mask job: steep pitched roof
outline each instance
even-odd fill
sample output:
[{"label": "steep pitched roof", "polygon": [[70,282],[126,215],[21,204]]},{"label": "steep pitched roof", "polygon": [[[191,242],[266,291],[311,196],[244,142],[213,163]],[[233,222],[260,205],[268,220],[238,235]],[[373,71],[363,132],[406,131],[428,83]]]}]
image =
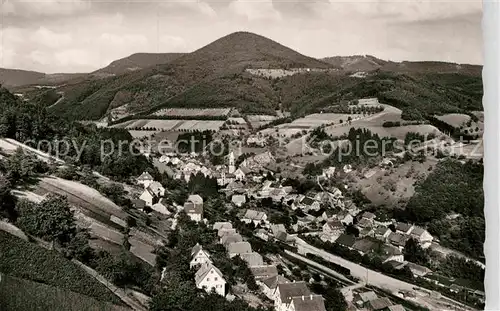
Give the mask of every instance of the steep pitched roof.
[{"label": "steep pitched roof", "polygon": [[202,214],[203,212],[203,205],[201,204],[196,204],[192,202],[186,202],[184,205],[184,209],[187,214]]},{"label": "steep pitched roof", "polygon": [[308,206],[314,204],[312,203],[317,202],[312,198],[308,197],[304,197],[300,202],[300,203]]},{"label": "steep pitched roof", "polygon": [[198,270],[195,275],[195,280],[197,287],[200,283],[212,270],[219,275],[219,277],[223,278],[223,275],[219,269],[212,264],[210,263],[205,263],[207,264],[203,264]]},{"label": "steep pitched roof", "polygon": [[352,247],[354,245],[355,241],[355,237],[351,235],[343,234],[341,234],[335,241],[335,243],[348,247]]},{"label": "steep pitched roof", "polygon": [[393,305],[388,307],[389,311],[406,311],[406,310],[402,305],[398,304],[399,305]]},{"label": "steep pitched roof", "polygon": [[149,180],[153,180],[153,177],[147,172],[143,172],[137,179],[137,180],[142,181]]},{"label": "steep pitched roof", "polygon": [[369,301],[369,304],[372,310],[381,310],[388,307],[392,305],[392,303],[388,298],[384,297],[383,298],[379,298],[372,300]]},{"label": "steep pitched roof", "polygon": [[221,237],[221,244],[225,245],[226,246],[232,243],[241,242],[243,241],[242,236],[238,233],[231,233]]},{"label": "steep pitched roof", "polygon": [[362,215],[362,217],[370,220],[376,219],[374,218],[376,217],[375,214],[368,212],[364,212]]},{"label": "steep pitched roof", "polygon": [[358,221],[357,226],[363,228],[371,227],[372,225],[372,224],[371,220],[370,220],[366,218],[363,218]]},{"label": "steep pitched roof", "polygon": [[410,234],[413,235],[417,236],[421,236],[426,230],[420,227],[415,226],[413,230],[412,230]]},{"label": "steep pitched roof", "polygon": [[341,221],[334,219],[335,220],[330,220],[326,222],[326,225],[332,230],[337,230],[344,229],[344,226]]},{"label": "steep pitched roof", "polygon": [[282,275],[275,275],[270,277],[269,277],[262,280],[262,283],[266,285],[269,289],[274,289],[281,283],[286,283],[290,281]]},{"label": "steep pitched roof", "polygon": [[239,254],[250,253],[253,251],[249,242],[233,242],[235,243],[230,243],[228,246],[228,253],[231,254]]},{"label": "steep pitched roof", "polygon": [[277,289],[282,303],[286,303],[286,304],[290,303],[292,298],[294,297],[311,295],[311,293],[305,282],[301,281],[302,282],[298,282],[286,283],[278,284]]},{"label": "steep pitched roof", "polygon": [[413,225],[409,224],[400,222],[397,222],[395,226],[397,231],[407,232],[411,227]]},{"label": "steep pitched roof", "polygon": [[368,239],[364,238],[366,239],[362,239],[355,242],[352,247],[357,250],[364,253],[368,253],[371,251],[376,247],[377,243],[369,239]]},{"label": "steep pitched roof", "polygon": [[161,183],[160,183],[156,181],[152,182],[148,187],[150,189],[154,192],[156,193],[161,191],[164,190],[165,190]]},{"label": "steep pitched roof", "polygon": [[196,195],[189,195],[188,200],[190,202],[197,204],[203,204],[203,200],[200,195],[194,194]]},{"label": "steep pitched roof", "polygon": [[191,252],[191,256],[192,256],[196,254],[201,250],[203,249],[201,245],[198,243],[192,248]]},{"label": "steep pitched roof", "polygon": [[372,291],[367,291],[369,292],[364,292],[359,294],[360,297],[363,302],[367,302],[371,300],[377,299],[379,297]]},{"label": "steep pitched roof", "polygon": [[240,257],[245,261],[246,261],[249,267],[261,266],[264,264],[262,256],[259,253],[253,252],[249,253],[246,253],[240,254]]},{"label": "steep pitched roof", "polygon": [[218,230],[222,228],[230,229],[232,228],[232,224],[229,222],[215,222],[213,226],[213,230]]},{"label": "steep pitched roof", "polygon": [[266,265],[264,266],[250,267],[250,269],[255,278],[267,278],[269,277],[278,275],[278,271],[276,266],[274,265]]},{"label": "steep pitched roof", "polygon": [[312,295],[307,296],[293,297],[292,299],[292,303],[294,306],[294,310],[297,311],[326,311],[326,309],[324,303],[324,298],[320,295]]},{"label": "steep pitched roof", "polygon": [[220,228],[218,231],[218,237],[222,237],[226,235],[237,234],[237,233],[236,229],[232,228]]},{"label": "steep pitched roof", "polygon": [[261,221],[267,215],[263,212],[256,211],[254,210],[248,209],[245,214],[243,218],[257,221]]},{"label": "steep pitched roof", "polygon": [[388,238],[390,242],[399,246],[405,246],[406,242],[408,239],[408,237],[400,233],[391,232],[388,237]]}]

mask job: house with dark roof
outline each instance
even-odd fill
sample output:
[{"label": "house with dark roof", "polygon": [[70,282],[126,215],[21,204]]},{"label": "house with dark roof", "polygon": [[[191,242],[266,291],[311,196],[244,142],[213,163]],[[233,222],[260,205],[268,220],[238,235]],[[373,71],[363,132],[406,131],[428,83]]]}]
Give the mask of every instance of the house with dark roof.
[{"label": "house with dark roof", "polygon": [[250,243],[241,241],[242,242],[234,242],[227,245],[227,251],[228,253],[230,258],[247,253],[251,253],[252,249]]},{"label": "house with dark roof", "polygon": [[266,296],[267,297],[272,300],[274,299],[274,294],[277,286],[281,283],[286,283],[290,281],[282,275],[275,275],[273,276],[256,281],[257,283],[260,287],[262,291]]},{"label": "house with dark roof", "polygon": [[274,265],[265,265],[263,266],[251,267],[250,269],[256,280],[260,280],[268,278],[274,276],[278,275],[278,271],[276,266]]},{"label": "house with dark roof", "polygon": [[222,229],[219,231],[224,230],[234,230],[234,232],[223,235],[220,240],[220,244],[227,247],[229,244],[238,242],[242,242],[243,240],[242,236],[238,233],[237,233],[235,229]]},{"label": "house with dark roof", "polygon": [[383,226],[380,226],[374,229],[374,237],[382,241],[385,241],[386,239],[392,231],[387,227]]},{"label": "house with dark roof", "polygon": [[277,285],[275,296],[274,303],[276,311],[286,311],[291,302],[294,297],[308,296],[312,294],[305,282],[302,281],[300,282],[282,283]]},{"label": "house with dark roof", "polygon": [[352,248],[356,250],[362,255],[370,253],[378,246],[378,241],[372,241],[374,240],[367,238],[362,239],[358,240],[353,244]]},{"label": "house with dark roof", "polygon": [[333,242],[343,233],[345,229],[343,223],[339,220],[335,219],[331,219],[324,224],[322,228],[322,238],[323,240],[327,240],[331,242]]},{"label": "house with dark roof", "polygon": [[345,247],[352,248],[352,247],[356,241],[356,239],[353,235],[341,234],[334,242]]},{"label": "house with dark roof", "polygon": [[388,236],[388,242],[398,247],[403,248],[404,248],[405,245],[409,238],[408,236],[398,232],[391,232]]},{"label": "house with dark roof", "polygon": [[301,295],[303,296],[293,297],[291,301],[287,307],[287,310],[292,311],[326,311],[324,302],[324,298],[320,295],[311,294],[307,296]]},{"label": "house with dark roof", "polygon": [[208,293],[214,289],[216,293],[222,296],[225,296],[225,286],[226,282],[220,270],[211,263],[206,263],[201,266],[198,270],[195,275],[195,279],[196,287],[200,289],[204,289]]},{"label": "house with dark roof", "polygon": [[184,205],[184,210],[191,220],[197,222],[201,221],[203,218],[203,204],[198,204],[191,202],[186,202]]},{"label": "house with dark roof", "polygon": [[410,232],[410,236],[415,239],[419,243],[421,247],[425,249],[431,246],[432,245],[433,237],[428,231],[420,227],[414,226],[413,230]]},{"label": "house with dark roof", "polygon": [[393,305],[393,304],[388,298],[384,297],[383,298],[379,298],[371,300],[368,303],[369,310],[383,310],[388,307]]},{"label": "house with dark roof", "polygon": [[144,188],[148,187],[154,180],[152,176],[147,172],[143,172],[136,180],[137,183],[144,186]]},{"label": "house with dark roof", "polygon": [[202,265],[206,263],[212,263],[211,259],[210,258],[210,254],[205,250],[203,248],[200,244],[197,243],[192,249],[191,254],[192,259],[190,263],[190,268],[192,268],[198,265]]},{"label": "house with dark roof", "polygon": [[396,231],[397,233],[406,234],[404,235],[409,235],[414,228],[414,226],[410,224],[399,222],[398,221],[395,225]]}]

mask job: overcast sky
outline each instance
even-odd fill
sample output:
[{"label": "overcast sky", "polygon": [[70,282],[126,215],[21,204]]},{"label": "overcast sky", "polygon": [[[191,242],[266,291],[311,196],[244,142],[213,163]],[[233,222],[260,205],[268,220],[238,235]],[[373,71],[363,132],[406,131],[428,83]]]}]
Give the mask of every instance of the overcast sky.
[{"label": "overcast sky", "polygon": [[268,37],[309,56],[320,57],[340,55],[369,54],[380,58],[398,61],[405,60],[431,60],[463,63],[482,64],[481,0],[451,0],[447,1],[423,0],[348,0],[301,0],[165,0],[153,1],[137,0],[128,2],[120,0],[39,0],[35,1],[1,0],[2,26],[0,30],[0,67],[34,70],[50,73],[61,72],[88,72],[106,66],[112,61],[137,52],[190,52],[234,31],[250,31]]}]

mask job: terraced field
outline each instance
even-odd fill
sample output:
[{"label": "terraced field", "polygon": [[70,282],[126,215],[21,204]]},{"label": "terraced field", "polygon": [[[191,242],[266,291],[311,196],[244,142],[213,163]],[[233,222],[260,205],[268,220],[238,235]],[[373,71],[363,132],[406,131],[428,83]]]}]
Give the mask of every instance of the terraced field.
[{"label": "terraced field", "polygon": [[194,117],[203,116],[227,116],[231,112],[231,108],[224,108],[202,109],[196,109],[174,108],[168,108],[166,109],[162,109],[154,113],[153,115],[160,116],[186,116],[186,117],[190,116]]}]

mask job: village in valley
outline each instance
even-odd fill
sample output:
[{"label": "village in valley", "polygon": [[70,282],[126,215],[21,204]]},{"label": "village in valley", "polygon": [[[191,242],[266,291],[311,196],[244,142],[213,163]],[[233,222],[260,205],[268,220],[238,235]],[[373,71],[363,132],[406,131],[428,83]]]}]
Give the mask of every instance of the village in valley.
[{"label": "village in valley", "polygon": [[[481,66],[440,62],[383,60],[369,55],[311,58],[263,36],[238,30],[189,53],[138,53],[114,61],[107,66],[88,73],[46,74],[0,68],[0,303],[0,311],[72,311],[89,310],[124,311],[404,311],[483,310],[485,306],[485,229],[483,179],[483,123]],[[127,13],[135,10],[130,2]]]}]

